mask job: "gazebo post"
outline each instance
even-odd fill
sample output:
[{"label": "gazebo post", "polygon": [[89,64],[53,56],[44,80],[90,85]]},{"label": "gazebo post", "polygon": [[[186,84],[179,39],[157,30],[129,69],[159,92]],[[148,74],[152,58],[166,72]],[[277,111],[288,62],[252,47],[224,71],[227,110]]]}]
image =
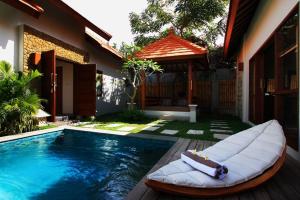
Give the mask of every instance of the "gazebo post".
[{"label": "gazebo post", "polygon": [[145,81],[146,82],[145,78],[146,78],[144,71],[142,74],[141,87],[141,109],[144,110],[145,108],[145,103],[146,89],[146,85]]},{"label": "gazebo post", "polygon": [[189,60],[188,63],[188,89],[187,87],[188,91],[187,100],[188,105],[192,104],[192,83],[193,85],[192,80],[192,71],[193,65],[191,60]]}]

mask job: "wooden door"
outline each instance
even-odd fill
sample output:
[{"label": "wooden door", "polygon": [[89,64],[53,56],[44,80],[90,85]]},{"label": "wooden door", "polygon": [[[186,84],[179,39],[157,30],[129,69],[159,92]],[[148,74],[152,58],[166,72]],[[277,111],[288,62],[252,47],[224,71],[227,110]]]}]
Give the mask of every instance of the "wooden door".
[{"label": "wooden door", "polygon": [[255,55],[255,57],[254,58],[250,60],[249,71],[249,120],[255,124],[262,123],[264,119],[264,111],[263,113],[264,107],[264,84],[263,73],[262,56],[260,55]]},{"label": "wooden door", "polygon": [[56,93],[56,114],[58,115],[62,115],[63,113],[63,107],[62,103],[63,99],[63,67],[57,67],[56,70],[56,80],[57,84]]},{"label": "wooden door", "polygon": [[75,64],[74,67],[74,114],[80,116],[95,116],[96,112],[96,65],[94,64]]},{"label": "wooden door", "polygon": [[45,110],[51,114],[51,117],[49,117],[50,122],[54,122],[56,117],[56,77],[55,79],[56,71],[56,61],[55,50],[50,50],[52,51],[42,52],[42,74],[43,72],[42,81],[42,98],[47,100],[47,101],[44,105]]}]

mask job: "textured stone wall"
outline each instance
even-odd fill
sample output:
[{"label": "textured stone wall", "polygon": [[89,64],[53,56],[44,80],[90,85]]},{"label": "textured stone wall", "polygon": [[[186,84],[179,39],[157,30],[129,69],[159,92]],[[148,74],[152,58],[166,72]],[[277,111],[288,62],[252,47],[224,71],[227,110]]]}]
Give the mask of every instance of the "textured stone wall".
[{"label": "textured stone wall", "polygon": [[236,80],[237,88],[236,94],[237,96],[237,100],[236,104],[237,106],[237,115],[242,118],[242,103],[243,99],[242,96],[242,92],[243,76],[243,71],[239,71],[237,68],[237,82]]},{"label": "textured stone wall", "polygon": [[23,39],[24,45],[24,53],[23,57],[24,69],[25,73],[29,68],[30,70],[30,55],[33,53],[47,51],[51,50],[55,50],[57,56],[70,61],[83,64],[83,63],[87,63],[89,58],[88,53],[84,51],[66,43],[60,40],[41,32],[30,27],[25,25],[24,28],[24,41]]}]

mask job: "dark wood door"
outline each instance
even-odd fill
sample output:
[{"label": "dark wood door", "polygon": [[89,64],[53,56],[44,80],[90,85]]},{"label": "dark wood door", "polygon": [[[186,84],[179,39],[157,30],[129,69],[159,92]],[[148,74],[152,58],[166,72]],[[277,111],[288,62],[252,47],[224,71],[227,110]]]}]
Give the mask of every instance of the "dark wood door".
[{"label": "dark wood door", "polygon": [[263,113],[264,107],[264,81],[263,72],[262,57],[261,55],[257,55],[252,59],[250,60],[249,71],[249,120],[255,124],[262,123],[264,119],[264,111]]},{"label": "dark wood door", "polygon": [[56,77],[55,79],[56,71],[56,61],[55,50],[50,50],[52,51],[42,52],[42,74],[43,72],[42,81],[42,98],[47,100],[47,101],[44,105],[45,110],[51,114],[51,118],[50,116],[49,119],[50,121],[54,122],[56,117]]},{"label": "dark wood door", "polygon": [[63,108],[62,104],[63,98],[63,67],[57,67],[56,70],[56,82],[57,86],[56,91],[56,114],[58,115],[62,115],[63,113]]},{"label": "dark wood door", "polygon": [[75,115],[84,116],[94,116],[96,113],[96,65],[94,64],[75,64],[74,67],[74,113]]}]

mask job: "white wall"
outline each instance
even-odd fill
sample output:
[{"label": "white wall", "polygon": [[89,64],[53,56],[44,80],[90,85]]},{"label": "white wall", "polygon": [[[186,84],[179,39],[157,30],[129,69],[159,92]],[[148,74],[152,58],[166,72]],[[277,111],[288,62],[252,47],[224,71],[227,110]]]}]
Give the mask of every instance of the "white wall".
[{"label": "white wall", "polygon": [[71,63],[65,62],[58,60],[56,62],[56,66],[58,67],[62,67],[63,73],[63,79],[62,94],[62,110],[63,114],[73,114],[73,64]]},{"label": "white wall", "polygon": [[[248,116],[249,112],[248,108],[249,102],[249,62],[250,60],[263,44],[264,44],[274,31],[292,10],[300,2],[297,0],[265,0],[260,2],[247,32],[244,36],[243,40],[243,44],[241,48],[238,56],[238,60],[244,63],[243,80],[243,96],[242,107],[243,109],[242,114],[242,118],[244,122],[249,122]],[[289,148],[289,154],[296,158],[300,158],[300,153],[293,150],[294,149]],[[300,145],[300,136],[299,138],[299,147]]]},{"label": "white wall", "polygon": [[89,45],[88,46],[89,52],[93,52],[89,62],[93,63],[97,63],[97,70],[101,70],[103,73],[103,93],[102,97],[97,97],[96,105],[97,109],[96,111],[96,115],[100,115],[120,111],[125,108],[126,104],[127,97],[124,93],[124,88],[122,76],[120,72],[121,67],[121,63],[114,58],[106,52],[102,50],[94,49]]},{"label": "white wall", "polygon": [[90,63],[96,64],[98,69],[102,70],[104,74],[104,91],[107,96],[97,99],[97,114],[102,114],[110,112],[114,112],[123,109],[126,100],[125,95],[117,85],[121,82],[121,76],[118,70],[120,69],[121,64],[117,59],[110,54],[104,51],[93,47],[85,41],[84,32],[84,27],[72,19],[66,14],[61,12],[46,1],[41,1],[42,6],[45,10],[45,13],[41,15],[39,19],[34,18],[0,1],[0,59],[9,61],[15,68],[15,70],[22,69],[22,64],[19,68],[19,45],[20,39],[18,36],[18,27],[24,24],[28,25],[38,30],[88,52],[90,56]]}]

